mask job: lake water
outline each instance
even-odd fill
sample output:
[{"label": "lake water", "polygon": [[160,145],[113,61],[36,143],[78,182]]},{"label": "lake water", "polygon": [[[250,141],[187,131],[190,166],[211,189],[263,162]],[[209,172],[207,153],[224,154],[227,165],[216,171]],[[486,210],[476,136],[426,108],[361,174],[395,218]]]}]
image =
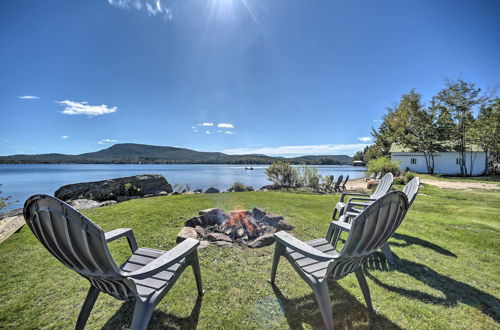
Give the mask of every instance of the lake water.
[{"label": "lake water", "polygon": [[[228,189],[236,180],[257,189],[270,183],[265,174],[266,165],[251,165],[255,170],[245,170],[245,165],[160,165],[132,164],[126,165],[116,164],[0,164],[0,188],[3,192],[2,196],[10,196],[17,201],[6,209],[20,208],[28,197],[36,193],[53,194],[60,186],[73,183],[92,181],[142,174],[162,174],[170,184],[190,185],[190,189],[214,187],[222,191]],[[322,176],[332,175],[336,177],[340,175],[350,175],[351,179],[359,178],[364,175],[365,167],[360,167],[333,165],[326,165],[322,166],[315,166]]]}]

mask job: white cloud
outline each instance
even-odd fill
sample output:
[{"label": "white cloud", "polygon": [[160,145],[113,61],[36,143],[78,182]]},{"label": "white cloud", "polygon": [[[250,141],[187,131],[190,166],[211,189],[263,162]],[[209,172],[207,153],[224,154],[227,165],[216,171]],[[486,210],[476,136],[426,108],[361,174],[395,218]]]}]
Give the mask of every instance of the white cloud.
[{"label": "white cloud", "polygon": [[200,124],[199,125],[199,126],[210,127],[214,126],[215,125],[211,122],[205,122]]},{"label": "white cloud", "polygon": [[378,122],[382,122],[383,120],[378,119],[374,119],[373,122],[378,123]]},{"label": "white cloud", "polygon": [[222,150],[222,152],[229,154],[262,154],[278,156],[289,156],[312,155],[317,155],[340,154],[338,153],[347,154],[351,154],[366,147],[369,144],[363,143],[356,143],[352,144],[334,144],[312,145],[290,146],[267,147],[253,148],[239,148]]},{"label": "white cloud", "polygon": [[107,139],[103,139],[97,142],[97,143],[101,145],[104,144],[117,142],[119,141],[115,139],[111,139],[105,138]]},{"label": "white cloud", "polygon": [[166,19],[169,20],[173,19],[173,13],[171,8],[166,5],[167,0],[107,0],[110,5],[124,9],[135,9],[139,11],[144,11],[150,16],[162,16]]},{"label": "white cloud", "polygon": [[61,136],[61,139],[65,140],[70,138],[70,137],[66,135],[62,135],[64,136]]},{"label": "white cloud", "polygon": [[219,123],[217,126],[217,127],[222,128],[234,128],[234,125],[229,123]]},{"label": "white cloud", "polygon": [[203,132],[208,135],[211,134],[210,131],[206,130],[208,131]]},{"label": "white cloud", "polygon": [[228,134],[236,134],[234,132],[230,131],[226,131],[223,133]]},{"label": "white cloud", "polygon": [[18,96],[19,99],[31,100],[38,99],[40,98],[37,96],[30,95],[26,95],[24,96]]},{"label": "white cloud", "polygon": [[367,143],[372,141],[372,138],[370,137],[358,137],[358,140],[364,142],[366,142]]},{"label": "white cloud", "polygon": [[88,102],[77,102],[66,100],[61,101],[56,101],[56,103],[66,105],[65,109],[61,112],[64,114],[71,115],[87,115],[90,117],[102,115],[116,112],[118,108],[116,106],[112,107],[108,107],[108,106],[104,104],[100,105],[89,105]]}]

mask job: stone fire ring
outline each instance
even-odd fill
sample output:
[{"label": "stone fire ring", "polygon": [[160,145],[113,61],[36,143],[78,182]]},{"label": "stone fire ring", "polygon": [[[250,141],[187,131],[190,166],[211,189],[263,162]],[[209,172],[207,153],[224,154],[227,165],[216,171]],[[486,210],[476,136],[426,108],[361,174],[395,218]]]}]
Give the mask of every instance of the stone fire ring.
[{"label": "stone fire ring", "polygon": [[176,239],[177,244],[188,238],[193,238],[201,240],[199,248],[203,248],[213,245],[225,247],[233,247],[234,245],[245,246],[252,248],[257,248],[270,245],[274,243],[274,233],[283,230],[291,230],[295,227],[285,221],[282,216],[270,213],[261,208],[255,208],[251,211],[243,210],[234,210],[227,213],[217,207],[199,211],[199,215],[189,219],[185,222],[185,227],[181,229]]}]

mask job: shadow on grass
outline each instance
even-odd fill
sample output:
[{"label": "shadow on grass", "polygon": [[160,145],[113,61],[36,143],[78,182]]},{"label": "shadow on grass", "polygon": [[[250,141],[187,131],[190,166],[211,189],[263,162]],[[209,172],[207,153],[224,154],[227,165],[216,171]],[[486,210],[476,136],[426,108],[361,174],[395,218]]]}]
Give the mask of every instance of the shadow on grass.
[{"label": "shadow on grass", "polygon": [[457,257],[454,253],[435,244],[419,238],[407,235],[402,234],[394,233],[392,237],[399,240],[403,240],[405,243],[400,243],[391,241],[389,244],[392,246],[403,247],[407,247],[411,245],[419,245],[426,248],[431,249],[436,252],[446,256]]},{"label": "shadow on grass", "polygon": [[[361,302],[343,288],[335,281],[329,279],[330,297],[332,301],[332,306],[334,322],[334,327],[338,329],[353,328],[362,328],[401,329],[398,325],[383,316],[370,312],[366,305]],[[287,299],[276,285],[271,286],[277,298],[282,304],[283,311],[290,329],[304,329],[303,324],[308,324],[314,328],[324,328],[324,324],[314,293],[311,293],[305,296],[293,299]]]},{"label": "shadow on grass", "polygon": [[[456,306],[459,302],[481,310],[484,314],[493,318],[496,322],[500,322],[500,300],[489,294],[457,280],[441,274],[422,264],[407,260],[397,258],[394,266],[389,264],[381,252],[377,252],[370,257],[365,265],[365,273],[373,282],[387,290],[393,292],[403,295],[410,298],[419,300],[425,303],[438,304],[446,306]],[[417,280],[430,287],[441,292],[444,296],[444,298],[416,290],[409,289],[391,284],[383,282],[369,272],[370,270],[391,271],[397,271],[413,277]]]},{"label": "shadow on grass", "polygon": [[[152,317],[149,323],[148,329],[196,329],[198,323],[202,300],[202,296],[198,296],[194,307],[190,315],[184,318],[178,317],[172,314],[168,314],[162,311],[156,309],[153,313]],[[102,328],[107,330],[116,329],[129,328],[131,323],[134,307],[134,301],[128,301],[123,303],[120,308]]]}]

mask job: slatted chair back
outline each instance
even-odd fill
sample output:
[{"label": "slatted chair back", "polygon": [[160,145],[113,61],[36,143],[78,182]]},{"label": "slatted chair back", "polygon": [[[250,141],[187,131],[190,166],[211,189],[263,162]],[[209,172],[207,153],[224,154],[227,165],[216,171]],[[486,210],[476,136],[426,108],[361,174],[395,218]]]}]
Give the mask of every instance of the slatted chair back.
[{"label": "slatted chair back", "polygon": [[381,178],[382,174],[382,172],[377,172],[376,177],[375,175],[375,180],[379,180]]},{"label": "slatted chair back", "polygon": [[380,248],[391,236],[396,230],[401,223],[408,209],[408,201],[405,194],[399,191],[395,191],[387,194],[371,204],[353,220],[349,235],[345,244],[340,253],[340,257],[336,259],[332,266],[331,276],[335,279],[342,278],[358,268],[369,256]]},{"label": "slatted chair back", "polygon": [[343,179],[343,175],[340,175],[338,178],[336,183],[335,184],[335,188],[339,188],[337,187],[341,186],[342,181]]},{"label": "slatted chair back", "polygon": [[345,187],[345,186],[349,179],[349,175],[348,174],[342,183],[342,187],[346,188]]},{"label": "slatted chair back", "polygon": [[37,238],[51,254],[67,267],[75,271],[90,281],[93,286],[119,299],[127,299],[133,296],[131,291],[136,291],[135,284],[121,275],[119,269],[111,256],[105,237],[104,231],[90,220],[69,205],[51,196],[39,194],[31,197],[24,204],[24,217],[28,226]]},{"label": "slatted chair back", "polygon": [[407,197],[409,204],[409,206],[411,206],[417,195],[419,190],[420,182],[419,177],[415,177],[407,183],[403,188],[403,192]]},{"label": "slatted chair back", "polygon": [[371,198],[379,198],[385,195],[390,189],[393,183],[393,177],[392,173],[388,173],[385,175],[380,179],[378,184],[374,192],[371,196],[373,197]]}]

